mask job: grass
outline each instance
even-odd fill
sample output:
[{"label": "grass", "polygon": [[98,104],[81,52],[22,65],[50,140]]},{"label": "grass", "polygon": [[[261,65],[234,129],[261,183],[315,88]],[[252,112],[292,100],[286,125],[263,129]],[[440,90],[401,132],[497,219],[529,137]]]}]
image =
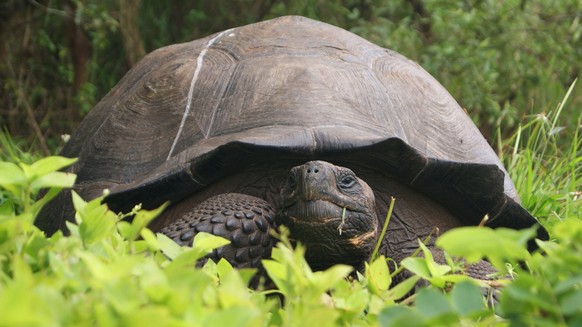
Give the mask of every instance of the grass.
[{"label": "grass", "polygon": [[[575,81],[555,110],[529,116],[513,135],[502,142],[500,156],[512,179],[521,198],[522,205],[548,227],[558,221],[570,218],[582,219],[581,205],[582,191],[582,136],[580,132],[582,121],[582,112],[576,117],[569,118],[577,120],[576,129],[570,130],[560,124],[563,120],[561,115],[574,87]],[[564,122],[566,126],[571,124]]]}]

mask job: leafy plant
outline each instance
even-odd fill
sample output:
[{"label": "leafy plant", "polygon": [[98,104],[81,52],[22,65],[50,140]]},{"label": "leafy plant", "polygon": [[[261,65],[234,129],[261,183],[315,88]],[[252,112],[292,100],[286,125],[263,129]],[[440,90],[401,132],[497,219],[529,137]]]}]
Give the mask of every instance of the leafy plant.
[{"label": "leafy plant", "polygon": [[552,231],[556,241],[549,242],[538,241],[541,251],[533,255],[527,262],[526,267],[517,269],[517,278],[503,290],[500,301],[500,314],[512,321],[517,325],[559,325],[578,326],[582,323],[582,270],[582,222],[576,219],[567,219],[555,224]]}]

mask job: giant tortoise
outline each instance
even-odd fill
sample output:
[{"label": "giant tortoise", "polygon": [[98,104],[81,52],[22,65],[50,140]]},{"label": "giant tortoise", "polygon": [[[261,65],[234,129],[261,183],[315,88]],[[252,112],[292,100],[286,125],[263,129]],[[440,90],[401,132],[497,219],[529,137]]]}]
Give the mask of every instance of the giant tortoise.
[{"label": "giant tortoise", "polygon": [[[233,242],[211,255],[226,258],[237,267],[258,266],[261,258],[271,255],[269,229],[278,224],[289,227],[291,238],[305,244],[307,261],[316,270],[338,263],[350,264],[358,270],[369,257],[383,223],[391,196],[396,199],[393,215],[381,247],[382,254],[399,260],[418,248],[417,239],[426,237],[436,226],[441,232],[458,226],[477,225],[488,214],[488,226],[520,229],[536,225],[536,220],[520,205],[516,190],[498,158],[462,108],[440,84],[416,63],[393,51],[384,49],[340,28],[302,17],[288,16],[227,30],[195,41],[163,47],[145,56],[90,112],[62,151],[63,156],[80,158],[69,170],[78,175],[74,190],[88,200],[110,190],[104,201],[115,211],[129,211],[136,203],[152,209],[169,200],[171,206],[149,226],[155,231],[161,231],[186,246],[197,232],[205,231],[229,238]],[[65,228],[64,222],[73,218],[70,194],[64,192],[45,209],[36,224],[48,233]],[[548,234],[540,227],[537,237],[546,238]]]}]

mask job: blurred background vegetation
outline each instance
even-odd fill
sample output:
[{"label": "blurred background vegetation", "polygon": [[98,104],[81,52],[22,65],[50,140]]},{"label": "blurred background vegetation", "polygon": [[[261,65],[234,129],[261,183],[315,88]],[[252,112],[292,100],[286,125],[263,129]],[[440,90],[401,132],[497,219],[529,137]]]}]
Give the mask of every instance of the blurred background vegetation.
[{"label": "blurred background vegetation", "polygon": [[[81,119],[145,53],[166,45],[193,40],[228,28],[289,14],[303,15],[345,28],[381,46],[393,49],[416,61],[440,81],[469,113],[491,143],[499,129],[502,137],[508,136],[527,115],[544,113],[555,108],[575,79],[579,76],[582,63],[582,0],[547,1],[543,0],[390,0],[105,0],[0,0],[0,98],[0,124],[25,148],[47,155],[56,152],[62,143],[61,134],[71,134]],[[577,85],[562,114],[570,123],[569,130],[576,130],[582,104],[581,82]]]}]

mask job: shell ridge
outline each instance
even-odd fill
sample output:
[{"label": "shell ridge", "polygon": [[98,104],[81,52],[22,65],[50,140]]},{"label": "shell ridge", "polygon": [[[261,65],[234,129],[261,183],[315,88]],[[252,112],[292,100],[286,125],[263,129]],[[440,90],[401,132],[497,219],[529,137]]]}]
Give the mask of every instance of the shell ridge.
[{"label": "shell ridge", "polygon": [[[187,117],[191,109],[192,100],[194,91],[194,87],[198,79],[201,70],[203,65],[203,61],[206,54],[209,48],[219,39],[225,34],[229,33],[232,29],[223,31],[216,36],[208,41],[207,45],[202,49],[197,58],[197,64],[190,85],[187,97],[187,102],[178,130],[166,159],[167,162],[171,157],[173,153],[183,129]],[[199,126],[204,135],[206,139],[208,136],[208,132]]]}]

